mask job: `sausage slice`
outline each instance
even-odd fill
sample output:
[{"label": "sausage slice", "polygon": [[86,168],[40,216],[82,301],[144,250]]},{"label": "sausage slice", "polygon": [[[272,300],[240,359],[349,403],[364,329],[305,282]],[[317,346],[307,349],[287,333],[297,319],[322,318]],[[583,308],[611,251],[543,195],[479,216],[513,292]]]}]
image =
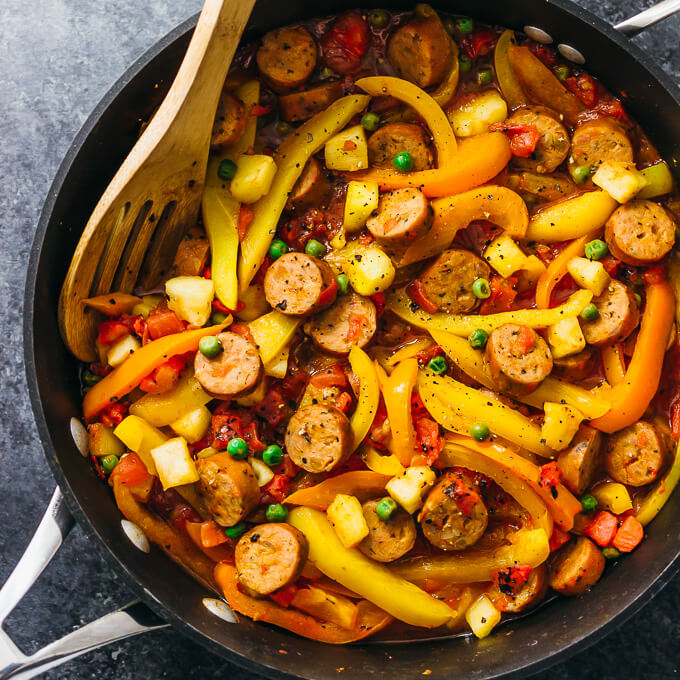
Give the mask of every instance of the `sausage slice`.
[{"label": "sausage slice", "polygon": [[616,481],[635,487],[641,486],[653,482],[658,476],[664,462],[665,454],[665,443],[662,437],[653,424],[645,421],[639,421],[609,436],[607,440],[605,454],[605,463],[608,474]]},{"label": "sausage slice", "polygon": [[605,224],[605,239],[612,254],[619,259],[634,266],[643,266],[659,260],[671,250],[675,241],[676,224],[668,212],[660,205],[648,200],[633,200],[617,208]]},{"label": "sausage slice", "polygon": [[254,527],[240,538],[235,548],[234,558],[238,581],[252,596],[259,597],[268,595],[295,582],[300,575],[307,559],[309,549],[307,540],[303,533],[294,527],[283,523],[266,523]]},{"label": "sausage slice", "polygon": [[317,62],[317,46],[311,34],[304,27],[284,27],[268,33],[264,36],[262,46],[257,50],[256,57],[257,66],[262,76],[269,84],[275,92],[283,94],[304,84],[307,79],[312,75]]},{"label": "sausage slice", "polygon": [[288,455],[297,466],[309,472],[317,473],[330,471],[344,462],[352,452],[353,444],[352,430],[349,421],[342,411],[334,407],[320,404],[311,404],[296,411],[289,421],[285,436],[285,444]]},{"label": "sausage slice", "polygon": [[544,563],[531,570],[526,581],[516,589],[506,586],[494,584],[488,594],[494,605],[499,611],[517,613],[535,607],[544,599],[548,588],[548,571]]},{"label": "sausage slice", "polygon": [[222,92],[219,102],[213,127],[211,141],[211,149],[217,149],[231,145],[238,141],[245,131],[247,117],[244,103],[239,99],[228,92]]},{"label": "sausage slice", "polygon": [[286,209],[290,211],[301,210],[313,204],[320,202],[323,197],[330,188],[330,183],[319,162],[316,158],[310,157],[291,192],[286,205]]},{"label": "sausage slice", "polygon": [[532,329],[518,324],[505,324],[492,331],[487,342],[485,353],[485,360],[492,379],[499,389],[515,394],[522,395],[533,391],[552,372],[553,360],[546,341]]},{"label": "sausage slice", "polygon": [[335,300],[335,294],[329,289],[336,279],[327,262],[303,253],[291,252],[283,255],[273,262],[264,276],[264,290],[266,299],[270,306],[288,315],[300,315],[312,313],[328,306]]},{"label": "sausage slice", "polygon": [[413,171],[419,171],[433,168],[433,155],[428,136],[421,126],[407,123],[390,123],[381,127],[368,138],[368,150],[369,164],[373,166],[386,167],[392,167],[394,158],[398,153],[408,152],[414,160]]},{"label": "sausage slice", "polygon": [[258,481],[250,465],[245,461],[235,460],[225,451],[195,461],[199,477],[197,488],[207,510],[219,525],[228,527],[233,526],[250,514],[258,504],[260,497]]},{"label": "sausage slice", "polygon": [[592,300],[599,312],[599,317],[593,321],[579,320],[587,343],[600,347],[608,346],[625,339],[637,327],[640,316],[639,308],[633,294],[626,285],[617,280],[612,279],[604,292]]},{"label": "sausage slice", "polygon": [[291,122],[305,121],[326,108],[333,102],[343,96],[343,90],[342,83],[338,81],[329,81],[302,91],[278,96],[278,102],[279,112],[282,119]]},{"label": "sausage slice", "polygon": [[216,358],[209,359],[200,352],[196,353],[194,361],[195,378],[200,382],[204,389],[217,398],[229,398],[245,394],[255,388],[260,379],[263,368],[257,347],[251,340],[232,332],[224,332],[216,335],[222,346],[222,350]]},{"label": "sausage slice", "polygon": [[558,466],[563,480],[567,487],[575,494],[582,495],[592,483],[594,474],[599,462],[599,456],[602,443],[602,436],[598,430],[582,424],[573,439],[569,448],[560,453],[557,459]]},{"label": "sausage slice", "polygon": [[591,346],[586,346],[586,348],[579,353],[560,358],[554,358],[553,363],[553,374],[569,382],[574,382],[582,380],[593,375],[599,358],[598,350]]},{"label": "sausage slice", "polygon": [[575,130],[572,139],[571,163],[576,166],[588,166],[593,173],[603,161],[612,161],[633,162],[634,156],[632,144],[622,124],[616,119],[612,117],[602,117],[580,124]]},{"label": "sausage slice", "polygon": [[605,559],[595,543],[585,536],[579,536],[570,541],[559,550],[556,557],[550,566],[550,584],[553,589],[564,595],[580,595],[597,582],[602,574],[605,566]]},{"label": "sausage slice", "polygon": [[417,536],[415,521],[406,511],[400,508],[387,520],[383,520],[378,517],[376,508],[380,500],[372,500],[362,504],[363,514],[369,529],[369,533],[358,546],[365,555],[379,562],[391,562],[405,555],[413,548]]}]

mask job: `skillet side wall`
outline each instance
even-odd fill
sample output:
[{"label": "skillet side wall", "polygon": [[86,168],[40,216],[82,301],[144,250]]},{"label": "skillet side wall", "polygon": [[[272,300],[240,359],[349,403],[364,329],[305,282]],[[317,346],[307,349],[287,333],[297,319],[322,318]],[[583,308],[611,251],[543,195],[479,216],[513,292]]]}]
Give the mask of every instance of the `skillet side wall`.
[{"label": "skillet side wall", "polygon": [[[621,564],[613,567],[593,592],[576,600],[559,600],[483,642],[431,642],[391,647],[360,645],[345,648],[325,647],[320,655],[318,645],[261,625],[228,626],[207,615],[199,600],[207,594],[197,583],[157,551],[148,557],[132,548],[119,529],[120,514],[90,467],[75,450],[69,434],[68,419],[79,415],[80,401],[75,362],[58,340],[56,306],[59,290],[79,234],[103,189],[137,138],[139,112],[151,112],[163,97],[188,43],[189,21],[150,51],[126,73],[88,120],[61,168],[48,198],[33,248],[26,295],[25,348],[28,381],[38,427],[50,465],[80,523],[109,549],[105,553],[136,583],[135,588],[152,607],[192,637],[237,662],[266,673],[252,659],[274,672],[317,678],[337,677],[336,668],[343,667],[346,673],[382,677],[399,673],[413,678],[429,668],[434,678],[491,677],[516,672],[523,668],[556,662],[568,649],[589,637],[591,643],[614,626],[612,618],[624,612],[629,617],[670,579],[680,548],[680,526],[673,520],[680,512],[680,497],[676,495],[651,527],[647,541]],[[481,21],[520,29],[526,22],[544,28],[559,40],[575,45],[589,58],[586,68],[615,92],[625,92],[624,102],[669,161],[680,157],[680,122],[678,94],[666,76],[659,76],[663,87],[644,70],[649,60],[634,48],[627,54],[622,38],[605,39],[597,29],[604,25],[567,2],[543,3],[527,0],[498,3],[466,1],[451,4],[435,3],[438,8],[472,15]],[[283,3],[264,0],[258,3],[249,34],[253,37],[275,26],[320,14],[318,2]],[[329,2],[322,11],[330,15],[355,5],[350,2]],[[405,3],[390,3],[390,7],[411,7]],[[41,351],[33,353],[35,338]],[[587,25],[577,17],[587,16]]]}]

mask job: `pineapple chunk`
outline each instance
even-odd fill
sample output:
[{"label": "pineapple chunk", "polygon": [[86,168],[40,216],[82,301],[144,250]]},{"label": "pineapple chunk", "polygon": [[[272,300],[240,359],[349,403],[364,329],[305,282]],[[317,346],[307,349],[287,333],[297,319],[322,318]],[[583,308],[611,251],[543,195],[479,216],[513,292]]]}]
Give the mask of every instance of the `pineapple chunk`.
[{"label": "pineapple chunk", "polygon": [[506,119],[508,111],[506,102],[496,90],[488,90],[483,92],[469,94],[461,98],[447,112],[447,116],[457,137],[465,137],[485,133],[491,124],[502,122]]},{"label": "pineapple chunk", "polygon": [[240,320],[247,323],[252,321],[259,317],[263,316],[270,309],[265,297],[263,285],[254,283],[250,285],[247,289],[240,294],[239,301],[243,303],[243,308],[234,315]]},{"label": "pineapple chunk", "polygon": [[287,372],[288,366],[288,362],[290,351],[290,346],[286,345],[280,352],[280,353],[264,366],[265,374],[280,379],[284,378]]},{"label": "pineapple chunk", "polygon": [[274,473],[268,465],[261,460],[253,457],[249,457],[248,461],[257,479],[259,488],[270,482],[274,478]]},{"label": "pineapple chunk", "polygon": [[601,295],[610,282],[610,276],[606,271],[602,263],[598,261],[592,261],[583,257],[573,257],[567,264],[567,270],[577,284],[581,287],[592,291],[595,297]]},{"label": "pineapple chunk", "polygon": [[355,547],[368,535],[369,531],[366,521],[364,517],[361,504],[356,497],[344,494],[337,494],[327,509],[327,517],[334,530],[344,547],[349,548]]},{"label": "pineapple chunk", "polygon": [[535,255],[526,256],[524,263],[518,273],[518,288],[521,293],[535,286],[541,276],[546,270],[545,264]]},{"label": "pineapple chunk", "polygon": [[423,497],[428,488],[434,484],[436,480],[436,476],[429,466],[411,466],[405,470],[402,474],[394,477],[386,484],[386,489],[390,496],[411,515],[423,505]]},{"label": "pineapple chunk", "polygon": [[377,209],[379,200],[379,185],[375,182],[349,181],[347,188],[346,201],[345,203],[343,225],[345,232],[353,232],[361,229],[372,212]]},{"label": "pineapple chunk", "polygon": [[648,184],[648,179],[639,171],[635,168],[635,164],[618,161],[603,161],[592,178],[594,184],[604,190],[613,198],[620,203],[624,203],[630,200]]},{"label": "pineapple chunk", "polygon": [[230,189],[232,195],[235,200],[241,203],[251,204],[256,202],[269,192],[277,170],[274,159],[270,156],[258,154],[252,155],[241,155],[237,161],[237,170],[231,182]]},{"label": "pineapple chunk", "polygon": [[483,257],[493,269],[495,269],[503,278],[507,278],[517,271],[523,268],[528,258],[511,237],[506,234],[501,234],[492,241],[486,248],[484,252]]},{"label": "pineapple chunk", "polygon": [[119,438],[114,435],[113,428],[107,426],[102,423],[93,423],[87,427],[88,434],[89,452],[96,457],[104,457],[110,455],[114,455],[120,457],[125,451],[124,445]]},{"label": "pineapple chunk", "polygon": [[586,343],[582,330],[578,321],[575,317],[564,319],[546,329],[546,339],[549,344],[553,358],[561,358],[575,354],[585,349]]},{"label": "pineapple chunk", "polygon": [[393,282],[396,274],[395,268],[390,258],[381,248],[372,245],[363,249],[347,262],[347,274],[351,285],[358,294],[368,296],[387,290]]},{"label": "pineapple chunk", "polygon": [[648,199],[667,194],[673,190],[674,180],[667,163],[663,161],[659,162],[640,171],[647,181],[647,183],[635,197],[642,199]]},{"label": "pineapple chunk", "polygon": [[584,416],[576,409],[570,405],[551,402],[544,402],[545,419],[541,428],[541,436],[545,441],[546,445],[555,450],[562,450],[568,446],[576,433]]},{"label": "pineapple chunk", "polygon": [[189,452],[186,440],[182,437],[175,437],[154,448],[150,452],[156,466],[157,471],[164,490],[181,485],[194,483],[199,480],[199,475],[194,462]]},{"label": "pineapple chunk", "polygon": [[325,155],[325,162],[328,169],[342,171],[354,171],[368,168],[368,148],[364,128],[360,125],[356,125],[341,132],[332,137],[326,142],[324,151]]},{"label": "pineapple chunk", "polygon": [[196,327],[201,327],[205,325],[210,317],[212,310],[212,302],[214,295],[214,284],[212,280],[197,276],[180,276],[168,280],[165,285],[166,292],[169,297],[168,308],[176,313],[179,318]]},{"label": "pineapple chunk", "polygon": [[148,295],[142,297],[142,301],[133,307],[131,313],[134,316],[142,316],[145,320],[150,312],[158,306],[162,299],[161,295]]},{"label": "pineapple chunk", "polygon": [[613,513],[618,515],[632,509],[633,505],[630,495],[627,489],[623,484],[614,482],[606,482],[596,487],[591,494],[596,498],[600,507]]},{"label": "pineapple chunk", "polygon": [[501,612],[497,610],[487,595],[482,595],[466,610],[465,617],[467,622],[475,636],[480,639],[488,636],[493,629],[501,621]]},{"label": "pineapple chunk", "polygon": [[123,363],[128,357],[131,354],[141,347],[141,344],[137,338],[131,335],[125,335],[110,348],[107,353],[107,361],[109,365],[115,368]]},{"label": "pineapple chunk", "polygon": [[138,454],[145,465],[150,474],[156,475],[156,470],[155,465],[150,453],[152,449],[164,443],[168,439],[165,434],[142,418],[135,415],[129,415],[115,428],[114,433],[123,443],[128,449]]},{"label": "pineapple chunk", "polygon": [[206,406],[200,406],[184,415],[180,418],[170,424],[171,429],[178,435],[185,438],[188,443],[195,443],[202,439],[211,425],[212,419],[212,415]]}]

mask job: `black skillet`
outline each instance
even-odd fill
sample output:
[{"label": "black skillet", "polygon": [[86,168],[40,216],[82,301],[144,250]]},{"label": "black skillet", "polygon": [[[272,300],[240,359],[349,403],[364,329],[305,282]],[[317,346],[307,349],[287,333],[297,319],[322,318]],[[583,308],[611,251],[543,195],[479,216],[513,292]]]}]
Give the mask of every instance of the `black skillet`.
[{"label": "black skillet", "polygon": [[[80,131],[61,166],[46,201],[34,241],[27,277],[24,330],[25,364],[33,409],[46,457],[59,485],[48,511],[26,553],[0,593],[0,626],[56,551],[76,518],[115,568],[125,573],[139,601],[92,623],[29,657],[23,656],[0,628],[0,678],[27,678],[86,651],[121,638],[170,625],[216,653],[255,672],[278,677],[337,678],[339,667],[345,677],[422,677],[455,679],[523,676],[549,666],[604,636],[648,602],[671,579],[680,561],[680,494],[675,494],[651,526],[644,544],[619,564],[614,564],[591,592],[574,599],[557,598],[526,618],[509,622],[487,639],[428,640],[410,643],[357,644],[343,647],[325,646],[247,619],[233,625],[207,611],[201,599],[214,596],[154,548],[149,554],[136,549],[122,530],[120,512],[74,444],[69,423],[81,413],[76,361],[60,342],[57,324],[57,296],[81,230],[106,185],[136,140],[140,118],[152,111],[164,95],[186,49],[196,18],[183,23],[136,62],[106,95]],[[633,34],[680,8],[680,0],[668,0],[615,29],[567,0],[459,0],[452,4],[432,2],[440,9],[470,15],[485,23],[526,31],[532,37],[554,42],[568,59],[585,60],[586,68],[621,98],[680,177],[680,91],[660,69],[621,33]],[[355,1],[330,0],[322,6],[311,0],[259,0],[244,39],[248,41],[277,26],[354,7]],[[411,9],[413,1],[388,3],[394,8]]]}]

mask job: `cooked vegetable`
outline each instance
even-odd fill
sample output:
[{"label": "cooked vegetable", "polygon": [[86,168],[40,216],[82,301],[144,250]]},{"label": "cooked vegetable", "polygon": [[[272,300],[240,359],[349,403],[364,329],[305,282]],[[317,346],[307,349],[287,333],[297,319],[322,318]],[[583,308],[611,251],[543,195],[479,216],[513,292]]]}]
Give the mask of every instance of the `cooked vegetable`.
[{"label": "cooked vegetable", "polygon": [[602,263],[585,258],[579,257],[574,257],[567,262],[567,271],[578,285],[591,291],[594,296],[600,296],[609,283],[610,277]]},{"label": "cooked vegetable", "polygon": [[129,357],[132,354],[141,348],[141,344],[137,338],[131,335],[125,335],[110,348],[107,353],[107,362],[111,367],[116,368],[125,362]]},{"label": "cooked vegetable", "polygon": [[230,186],[232,196],[239,202],[248,204],[255,203],[269,192],[277,172],[277,167],[273,157],[265,155],[250,155],[246,154],[239,157],[236,163],[237,169]]},{"label": "cooked vegetable", "polygon": [[460,137],[466,137],[487,132],[491,124],[504,121],[507,116],[508,110],[506,102],[496,90],[487,90],[482,92],[472,93],[456,101],[453,107],[446,113],[456,135]]},{"label": "cooked vegetable", "polygon": [[545,419],[541,428],[541,433],[547,445],[553,449],[558,451],[562,450],[568,446],[576,433],[583,418],[582,414],[570,405],[551,402],[546,402],[544,405]]},{"label": "cooked vegetable", "polygon": [[331,170],[344,171],[353,171],[368,168],[368,148],[364,128],[360,125],[356,125],[345,130],[330,138],[325,144],[324,150],[326,167]]},{"label": "cooked vegetable", "polygon": [[257,458],[249,457],[248,462],[257,478],[258,486],[262,487],[268,484],[274,477],[274,473],[266,462]]},{"label": "cooked vegetable", "polygon": [[427,466],[412,466],[407,468],[399,475],[394,477],[386,484],[385,488],[393,499],[411,515],[423,505],[423,497],[429,487],[435,483],[436,479],[434,472]]},{"label": "cooked vegetable", "polygon": [[398,507],[395,501],[391,498],[384,498],[379,501],[376,507],[376,512],[380,520],[386,521],[389,520],[396,511],[397,511]]},{"label": "cooked vegetable", "polygon": [[572,318],[562,320],[546,329],[546,339],[550,346],[551,353],[554,359],[576,354],[586,348],[586,342],[577,319]]},{"label": "cooked vegetable", "polygon": [[650,199],[670,193],[673,189],[674,185],[674,180],[668,165],[665,161],[661,161],[640,171],[643,176],[648,182],[640,191],[637,195],[637,198],[644,199]]},{"label": "cooked vegetable", "polygon": [[642,500],[636,513],[637,520],[644,526],[653,520],[663,507],[678,484],[680,480],[680,446],[676,445],[675,453],[671,465],[668,470],[652,487]]},{"label": "cooked vegetable", "polygon": [[469,431],[470,435],[475,441],[482,442],[489,438],[490,432],[488,425],[482,422],[477,422],[471,426]]},{"label": "cooked vegetable", "polygon": [[361,504],[356,497],[344,494],[338,494],[327,509],[326,514],[329,521],[340,541],[345,548],[354,548],[368,535],[369,530],[364,517]]},{"label": "cooked vegetable", "polygon": [[198,442],[204,437],[211,425],[212,414],[206,406],[201,406],[188,412],[178,419],[170,424],[171,429],[178,435],[191,444]]},{"label": "cooked vegetable", "polygon": [[248,454],[248,446],[245,440],[240,437],[235,437],[228,442],[227,451],[231,457],[237,460],[241,460],[247,458]]},{"label": "cooked vegetable", "polygon": [[465,617],[472,631],[477,638],[481,639],[489,635],[493,629],[501,621],[501,612],[496,609],[493,604],[486,595],[482,595],[466,610]]},{"label": "cooked vegetable", "polygon": [[169,488],[192,483],[198,481],[199,477],[198,472],[188,449],[186,440],[181,436],[168,440],[158,446],[151,449],[150,454],[153,460],[160,480],[164,490]]},{"label": "cooked vegetable", "polygon": [[516,39],[512,30],[505,30],[497,40],[494,55],[494,65],[499,86],[504,97],[511,109],[527,104],[527,100],[522,88],[513,71],[509,61],[508,54],[510,47],[516,45]]},{"label": "cooked vegetable", "polygon": [[87,427],[88,435],[89,454],[101,458],[109,456],[120,457],[125,451],[123,444],[119,438],[114,433],[113,428],[100,423],[95,423]]},{"label": "cooked vegetable", "polygon": [[390,479],[387,475],[376,472],[362,470],[339,474],[313,486],[297,490],[285,498],[285,504],[308,506],[325,511],[339,493],[356,497],[361,501],[384,493],[385,486]]},{"label": "cooked vegetable", "polygon": [[344,210],[343,228],[347,232],[352,232],[357,231],[363,227],[371,213],[378,207],[379,193],[379,188],[376,182],[350,181],[347,187],[347,192]]},{"label": "cooked vegetable", "polygon": [[355,410],[350,420],[353,436],[353,450],[357,449],[369,431],[378,408],[380,396],[380,388],[376,372],[370,359],[366,353],[355,345],[349,352],[349,360],[352,370],[359,380],[359,393]]},{"label": "cooked vegetable", "polygon": [[300,322],[300,318],[284,315],[276,309],[248,323],[248,327],[258,349],[263,364],[267,365],[279,355],[283,348],[288,345]]},{"label": "cooked vegetable", "polygon": [[604,161],[600,165],[592,178],[594,184],[604,190],[613,198],[620,203],[625,203],[637,195],[649,182],[644,174],[636,169],[634,164],[620,161]]},{"label": "cooked vegetable", "polygon": [[493,269],[505,278],[507,278],[522,268],[526,261],[527,257],[512,238],[508,234],[503,234],[495,238],[485,249],[483,256]]},{"label": "cooked vegetable", "polygon": [[407,173],[412,171],[414,166],[414,162],[413,158],[410,153],[406,152],[400,152],[394,156],[393,163],[394,167],[400,172]]},{"label": "cooked vegetable", "polygon": [[623,484],[616,482],[604,482],[593,489],[592,495],[597,501],[600,507],[617,515],[623,514],[633,507],[631,498],[627,488]]}]

